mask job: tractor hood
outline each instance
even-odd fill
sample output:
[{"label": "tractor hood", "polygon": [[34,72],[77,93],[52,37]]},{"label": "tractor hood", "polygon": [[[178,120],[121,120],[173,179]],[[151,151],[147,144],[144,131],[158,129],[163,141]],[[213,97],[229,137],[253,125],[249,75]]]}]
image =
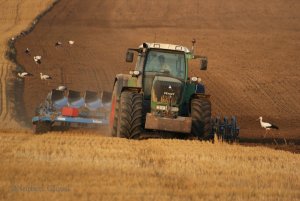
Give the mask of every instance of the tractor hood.
[{"label": "tractor hood", "polygon": [[168,77],[162,76],[155,76],[152,87],[151,94],[151,101],[157,103],[161,103],[170,105],[174,106],[179,104],[182,96],[181,96],[183,88],[183,83],[179,80],[175,78]]}]

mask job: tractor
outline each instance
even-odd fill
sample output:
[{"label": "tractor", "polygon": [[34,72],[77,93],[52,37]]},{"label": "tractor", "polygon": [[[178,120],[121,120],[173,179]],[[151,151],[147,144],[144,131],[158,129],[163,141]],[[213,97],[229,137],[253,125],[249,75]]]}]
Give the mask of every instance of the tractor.
[{"label": "tractor", "polygon": [[[222,132],[235,138],[238,134],[235,117],[233,122],[227,124],[225,130],[222,126],[221,120],[216,123],[211,116],[211,108],[210,95],[205,93],[205,87],[200,78],[195,76],[193,77],[188,77],[189,60],[199,59],[199,70],[207,70],[207,57],[194,54],[194,46],[196,41],[193,39],[191,51],[186,47],[179,45],[160,43],[144,43],[137,48],[128,48],[126,55],[126,62],[133,62],[135,53],[137,55],[136,64],[134,69],[127,74],[117,74],[114,82],[111,101],[111,110],[109,120],[111,136],[132,139],[142,139],[143,135],[150,136],[154,136],[166,134],[174,134],[180,138],[193,139],[211,139],[216,132]],[[234,123],[234,130],[230,129]]]}]

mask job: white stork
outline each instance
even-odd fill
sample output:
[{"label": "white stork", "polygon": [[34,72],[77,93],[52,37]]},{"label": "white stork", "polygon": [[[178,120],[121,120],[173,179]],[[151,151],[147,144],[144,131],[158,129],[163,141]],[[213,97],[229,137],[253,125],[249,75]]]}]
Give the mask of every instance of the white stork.
[{"label": "white stork", "polygon": [[73,45],[74,43],[75,42],[71,40],[69,41],[68,41],[70,45]]},{"label": "white stork", "polygon": [[[279,128],[279,127],[273,124],[267,122],[263,122],[262,119],[262,117],[259,117],[257,120],[261,121],[260,122],[261,127],[265,129],[265,133],[263,137],[265,138],[267,133],[268,133],[269,130],[273,130],[274,129],[278,130]],[[272,132],[273,139],[276,144],[278,144],[273,133]],[[287,144],[286,140],[284,137],[285,144]]]},{"label": "white stork", "polygon": [[62,42],[58,41],[55,43],[55,47],[58,47],[62,45]]},{"label": "white stork", "polygon": [[35,56],[33,57],[34,61],[38,64],[41,64],[41,61],[42,57],[40,56]]},{"label": "white stork", "polygon": [[270,130],[271,129],[278,129],[276,130],[280,129],[275,125],[267,122],[263,122],[262,119],[262,117],[260,117],[256,120],[260,120],[260,123],[261,127],[266,129],[266,131]]},{"label": "white stork", "polygon": [[33,76],[33,74],[27,72],[24,72],[16,74],[19,76],[17,77],[24,78],[29,76]]},{"label": "white stork", "polygon": [[51,76],[40,73],[40,76],[41,80],[52,80],[52,77]]},{"label": "white stork", "polygon": [[62,85],[61,85],[57,87],[56,90],[63,91],[67,90],[67,87]]},{"label": "white stork", "polygon": [[30,49],[28,48],[26,48],[25,53],[29,55],[30,55]]}]

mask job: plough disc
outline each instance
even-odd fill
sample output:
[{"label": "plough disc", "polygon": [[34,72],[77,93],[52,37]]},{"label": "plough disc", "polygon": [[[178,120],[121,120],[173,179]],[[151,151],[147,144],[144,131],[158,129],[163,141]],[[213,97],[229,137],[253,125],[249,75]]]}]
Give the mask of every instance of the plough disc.
[{"label": "plough disc", "polygon": [[211,119],[211,131],[210,135],[212,140],[214,137],[214,135],[217,135],[218,139],[220,139],[223,141],[234,142],[238,140],[239,132],[240,129],[239,128],[237,124],[237,120],[235,116],[232,116],[230,120],[225,116],[222,122],[221,118],[217,116],[217,117]]}]

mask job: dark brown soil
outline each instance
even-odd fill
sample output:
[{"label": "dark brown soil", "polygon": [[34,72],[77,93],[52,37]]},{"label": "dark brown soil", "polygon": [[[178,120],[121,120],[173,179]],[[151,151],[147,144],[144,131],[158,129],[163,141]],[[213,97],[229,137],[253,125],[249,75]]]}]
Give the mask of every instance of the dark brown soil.
[{"label": "dark brown soil", "polygon": [[[287,0],[245,1],[235,0],[229,1],[213,0],[209,1],[189,0],[182,1],[164,0],[143,1],[133,0],[128,1],[118,0],[113,1],[75,0],[71,1],[61,0],[49,13],[44,16],[31,33],[15,43],[18,51],[17,59],[24,68],[36,76],[24,81],[24,113],[19,115],[25,116],[29,121],[34,114],[35,107],[42,102],[49,90],[61,84],[67,85],[70,89],[81,90],[111,90],[115,74],[120,73],[126,73],[135,66],[124,62],[125,53],[128,47],[136,47],[143,42],[158,42],[178,44],[190,47],[192,38],[197,38],[196,53],[208,56],[209,66],[207,72],[199,72],[197,62],[192,63],[190,74],[200,76],[207,86],[207,91],[211,96],[214,115],[236,115],[240,124],[242,137],[254,138],[259,137],[265,132],[255,120],[260,116],[264,116],[264,120],[277,124],[281,129],[274,133],[281,137],[299,139],[300,99],[299,87],[300,81],[300,33],[300,2],[296,0]],[[54,76],[52,81],[41,81],[39,77],[40,72]],[[34,54],[43,56],[41,65],[37,65],[33,60]],[[27,47],[31,49],[31,56],[26,55],[24,51]],[[53,46],[58,40],[63,43],[61,47]],[[73,47],[68,44],[69,40],[75,40]]]}]

